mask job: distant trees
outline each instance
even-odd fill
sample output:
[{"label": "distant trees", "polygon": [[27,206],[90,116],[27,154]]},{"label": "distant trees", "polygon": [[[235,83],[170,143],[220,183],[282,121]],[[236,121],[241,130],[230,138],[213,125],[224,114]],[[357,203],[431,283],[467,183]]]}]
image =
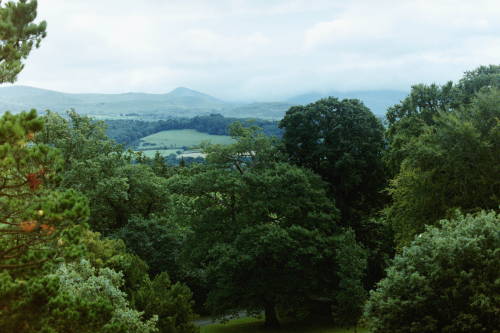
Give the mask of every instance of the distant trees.
[{"label": "distant trees", "polygon": [[33,47],[39,47],[41,41],[46,35],[46,22],[34,23],[37,13],[37,0],[20,0],[18,1],[8,1],[3,4],[0,2],[0,83],[13,82],[16,80],[17,76],[24,66],[22,61],[27,58]]},{"label": "distant trees", "polygon": [[159,120],[154,122],[135,120],[106,120],[107,126],[107,135],[121,144],[128,146],[133,146],[137,144],[140,138],[165,130],[182,129],[193,129],[205,133],[219,135],[229,135],[229,126],[235,122],[242,122],[247,126],[260,126],[266,135],[280,137],[282,133],[276,121],[272,121],[259,119],[249,119],[231,118],[225,117],[219,114],[213,114],[205,116],[198,116],[191,118],[173,118],[165,120]]},{"label": "distant trees", "polygon": [[445,220],[440,223],[440,227],[430,227],[412,241],[410,245],[397,255],[388,271],[387,277],[380,282],[376,290],[372,292],[365,309],[365,316],[372,333],[448,332],[453,333],[482,332],[497,332],[500,325],[500,299],[498,295],[498,273],[500,269],[500,215],[493,212],[482,212],[477,214],[464,216],[460,215],[450,220]]}]

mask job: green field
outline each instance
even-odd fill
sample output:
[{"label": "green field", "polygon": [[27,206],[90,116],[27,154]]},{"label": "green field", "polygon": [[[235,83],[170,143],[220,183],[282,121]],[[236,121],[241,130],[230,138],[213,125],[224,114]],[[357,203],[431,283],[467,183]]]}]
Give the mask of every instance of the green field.
[{"label": "green field", "polygon": [[286,333],[290,332],[297,333],[354,333],[354,332],[361,333],[368,333],[367,329],[358,328],[356,332],[354,328],[335,328],[322,325],[313,327],[295,323],[285,324],[278,330],[271,330],[263,328],[263,321],[255,318],[243,318],[230,321],[225,324],[214,324],[201,327],[201,333],[275,333]]},{"label": "green field", "polygon": [[[202,153],[202,151],[200,150],[187,150],[183,151],[182,149],[178,148],[180,149],[156,149],[144,150],[140,150],[145,156],[149,158],[153,158],[155,156],[156,152],[158,152],[163,156],[165,157],[174,154],[179,158],[183,157],[184,158],[193,157],[191,158],[201,157],[205,157],[206,154]],[[179,151],[183,152],[180,154],[176,153]]]},{"label": "green field", "polygon": [[159,149],[155,150],[141,150],[141,151],[145,156],[149,158],[153,158],[155,155],[157,151],[159,151],[161,155],[166,157],[167,156],[171,154],[176,154],[177,156],[177,151],[181,150],[179,149]]},{"label": "green field", "polygon": [[145,150],[143,149],[153,150],[157,147],[159,151],[161,149],[171,149],[185,147],[194,147],[200,145],[202,142],[207,141],[214,144],[230,144],[235,141],[229,136],[217,135],[212,135],[191,129],[185,129],[183,130],[174,130],[162,131],[148,136],[141,139],[137,150]]}]

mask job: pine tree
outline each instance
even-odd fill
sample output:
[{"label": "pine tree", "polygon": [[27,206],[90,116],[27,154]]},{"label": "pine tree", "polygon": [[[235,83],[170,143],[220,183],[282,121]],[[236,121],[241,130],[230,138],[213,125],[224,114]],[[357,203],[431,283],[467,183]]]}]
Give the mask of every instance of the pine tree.
[{"label": "pine tree", "polygon": [[67,256],[76,254],[73,248],[67,252],[67,246],[73,247],[75,245],[76,230],[86,219],[88,215],[88,206],[86,200],[80,195],[73,191],[60,191],[55,188],[61,163],[61,159],[57,151],[50,147],[32,142],[36,134],[42,127],[42,123],[34,110],[28,113],[24,112],[18,115],[13,115],[7,112],[0,119],[0,269],[11,269],[38,265],[58,255]]}]

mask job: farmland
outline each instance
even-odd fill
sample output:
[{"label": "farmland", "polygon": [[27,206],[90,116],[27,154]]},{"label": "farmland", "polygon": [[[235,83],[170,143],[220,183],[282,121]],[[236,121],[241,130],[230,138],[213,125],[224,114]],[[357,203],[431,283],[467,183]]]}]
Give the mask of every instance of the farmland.
[{"label": "farmland", "polygon": [[[197,147],[204,142],[209,142],[213,144],[230,144],[235,141],[231,137],[222,135],[213,135],[201,132],[191,129],[185,129],[181,130],[172,130],[162,131],[145,137],[140,139],[138,147],[136,149],[143,152],[146,156],[151,157],[158,151],[164,156],[175,154],[180,150],[192,149]],[[182,152],[189,156],[194,157],[198,157],[201,151],[195,150]]]},{"label": "farmland", "polygon": [[213,135],[201,132],[191,129],[184,129],[182,130],[172,130],[162,131],[145,137],[140,140],[139,149],[143,150],[155,147],[166,149],[173,149],[177,148],[199,146],[203,141],[208,141],[214,144],[232,144],[234,141],[231,137],[223,135]]}]

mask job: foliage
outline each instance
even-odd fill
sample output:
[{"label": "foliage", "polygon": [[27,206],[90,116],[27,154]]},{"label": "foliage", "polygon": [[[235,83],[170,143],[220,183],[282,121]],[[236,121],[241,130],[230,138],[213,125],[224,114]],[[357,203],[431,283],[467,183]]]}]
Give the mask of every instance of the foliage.
[{"label": "foliage", "polygon": [[408,242],[416,234],[423,231],[425,225],[434,223],[438,220],[447,216],[454,208],[460,208],[466,212],[476,211],[480,209],[497,209],[499,205],[500,182],[498,176],[500,172],[500,93],[498,89],[492,89],[480,93],[475,101],[470,106],[452,113],[440,113],[433,118],[434,126],[423,126],[422,134],[407,144],[407,156],[402,164],[401,171],[393,180],[389,189],[393,202],[387,209],[388,222],[392,224],[400,243]]},{"label": "foliage", "polygon": [[[90,308],[95,309],[94,304],[99,304],[102,310],[106,309],[109,313],[102,313],[98,316],[110,319],[103,324],[101,331],[120,332],[156,332],[155,326],[157,318],[155,317],[145,322],[142,321],[140,313],[130,308],[126,299],[126,294],[119,289],[123,283],[123,275],[108,268],[94,269],[87,260],[82,260],[81,262],[73,264],[62,264],[55,273],[59,280],[60,293],[64,293],[74,299],[70,300],[74,302],[81,303],[87,302],[91,304]],[[58,308],[52,303],[52,313],[58,314],[63,318],[59,319],[66,321],[72,317],[81,318],[82,310],[72,313],[70,309],[66,308],[65,304],[56,304],[63,307]],[[88,330],[90,325],[82,321],[82,328]],[[73,331],[75,325],[70,322],[64,324],[70,326]],[[63,331],[69,331],[67,327]]]},{"label": "foliage", "polygon": [[145,279],[148,279],[148,265],[142,259],[128,251],[122,239],[111,239],[102,237],[99,233],[87,230],[82,241],[85,247],[85,259],[89,261],[93,267],[98,269],[105,268],[109,268],[119,272],[123,273],[124,285],[120,288],[127,293],[129,299],[133,303],[134,294],[143,284]]},{"label": "foliage", "polygon": [[0,119],[0,269],[11,269],[36,265],[56,257],[65,256],[77,256],[81,249],[76,240],[81,232],[82,224],[86,221],[88,214],[87,202],[82,196],[71,190],[61,191],[54,188],[57,181],[57,174],[60,168],[60,157],[55,150],[47,146],[35,144],[31,142],[36,132],[41,129],[42,123],[36,116],[36,111],[12,115],[6,112]]},{"label": "foliage", "polygon": [[388,148],[383,158],[390,173],[393,177],[399,172],[401,164],[411,150],[408,146],[424,132],[424,127],[434,125],[434,118],[440,113],[454,112],[462,107],[468,107],[478,93],[484,88],[500,87],[500,66],[496,65],[489,66],[482,66],[472,71],[466,72],[461,80],[455,85],[451,81],[441,86],[434,84],[428,86],[421,84],[413,86],[409,95],[399,103],[389,108],[386,117],[388,121],[388,128],[386,134],[386,138],[388,142]]},{"label": "foliage", "polygon": [[366,319],[373,333],[434,332],[499,332],[500,322],[500,305],[498,273],[500,269],[500,214],[482,212],[475,215],[459,216],[451,220],[442,220],[440,228],[430,227],[416,238],[401,254],[397,255],[388,271],[387,277],[378,284],[377,290],[372,292],[365,309]]},{"label": "foliage", "polygon": [[449,112],[459,105],[458,96],[458,92],[451,81],[442,86],[432,84],[428,86],[421,84],[413,86],[409,95],[399,103],[389,108],[386,116],[388,123],[388,128],[386,132],[386,137],[390,148],[385,153],[384,160],[391,175],[397,174],[401,164],[410,149],[407,146],[412,140],[422,134],[424,126],[434,124],[434,117],[440,112]]},{"label": "foliage", "polygon": [[383,127],[379,120],[358,100],[345,99],[341,101],[331,97],[305,106],[296,106],[291,108],[280,123],[280,127],[284,128],[283,143],[286,151],[292,162],[312,170],[318,174],[330,184],[330,189],[341,212],[344,223],[352,225],[371,210],[380,207],[381,201],[380,191],[383,187],[385,182],[381,155],[384,144],[383,139]]},{"label": "foliage", "polygon": [[42,39],[46,36],[46,22],[34,23],[37,13],[37,0],[20,0],[18,1],[8,1],[4,4],[0,3],[0,83],[11,82],[16,81],[17,76],[24,66],[22,62],[29,54],[34,47],[38,48]]},{"label": "foliage", "polygon": [[127,223],[129,217],[135,214],[146,217],[154,213],[164,213],[168,205],[168,192],[166,192],[165,180],[154,173],[150,166],[143,164],[131,164],[133,155],[123,151],[122,147],[106,136],[104,124],[70,111],[68,120],[50,112],[45,118],[46,125],[44,131],[36,137],[38,141],[53,145],[61,150],[65,161],[65,167],[61,173],[62,181],[62,186],[75,189],[83,193],[89,198],[91,210],[90,223],[93,229],[108,234]]},{"label": "foliage", "polygon": [[192,308],[192,294],[188,287],[180,283],[172,284],[167,273],[161,273],[152,280],[147,279],[135,296],[136,307],[145,313],[145,316],[150,317],[159,316],[158,322],[159,332],[164,333],[194,333],[200,330],[191,322],[195,317]]},{"label": "foliage", "polygon": [[487,88],[500,87],[500,65],[490,65],[488,66],[481,66],[471,71],[465,72],[463,77],[458,83],[457,87],[461,93],[462,102],[466,104],[470,103],[475,95],[480,92],[482,88]]},{"label": "foliage", "polygon": [[128,248],[136,254],[146,262],[150,268],[150,274],[155,275],[165,271],[177,281],[181,275],[181,266],[180,253],[185,239],[189,231],[173,222],[169,218],[153,216],[146,219],[140,216],[133,216],[125,226],[115,232],[114,236],[123,239]]},{"label": "foliage", "polygon": [[[271,326],[277,325],[276,310],[277,305],[299,306],[314,298],[327,298],[327,305],[336,302],[335,296],[341,285],[349,286],[344,293],[357,294],[365,264],[365,255],[350,233],[346,233],[337,226],[338,212],[332,202],[327,198],[324,184],[319,177],[307,170],[278,161],[280,154],[272,144],[272,140],[259,134],[256,130],[234,125],[233,135],[237,141],[234,145],[209,147],[208,165],[198,166],[169,179],[170,190],[191,199],[190,218],[193,232],[188,238],[186,246],[189,250],[188,260],[205,274],[210,288],[207,304],[217,314],[230,313],[241,308],[266,312],[266,323]],[[340,260],[339,253],[349,247],[352,255],[348,261]],[[352,297],[347,300],[359,308],[359,297]]]}]

